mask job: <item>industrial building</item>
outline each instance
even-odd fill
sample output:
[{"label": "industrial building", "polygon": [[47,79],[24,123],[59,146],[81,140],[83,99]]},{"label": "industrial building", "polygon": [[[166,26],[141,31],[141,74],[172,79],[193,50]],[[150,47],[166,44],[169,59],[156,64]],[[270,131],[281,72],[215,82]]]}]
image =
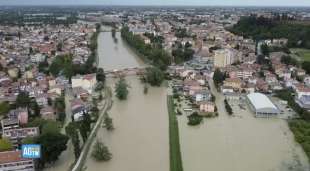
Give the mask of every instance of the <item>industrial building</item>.
[{"label": "industrial building", "polygon": [[257,117],[270,117],[276,115],[280,113],[280,111],[271,101],[267,96],[261,93],[252,93],[247,95],[247,99],[250,107]]}]

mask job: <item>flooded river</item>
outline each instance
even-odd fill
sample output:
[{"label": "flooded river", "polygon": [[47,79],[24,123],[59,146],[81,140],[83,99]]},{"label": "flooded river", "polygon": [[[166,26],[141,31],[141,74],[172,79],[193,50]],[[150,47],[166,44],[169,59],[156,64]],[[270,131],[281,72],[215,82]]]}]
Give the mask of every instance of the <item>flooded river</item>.
[{"label": "flooded river", "polygon": [[[111,109],[108,113],[113,119],[115,130],[108,132],[103,127],[98,131],[97,136],[100,139],[108,146],[113,156],[112,160],[108,162],[97,162],[93,160],[89,153],[85,166],[89,171],[169,171],[169,148],[168,125],[168,116],[166,104],[166,87],[154,88],[149,88],[148,94],[143,93],[144,86],[136,76],[125,77],[130,86],[129,95],[127,101],[120,101],[113,96],[113,105]],[[119,33],[117,35],[119,43],[115,44],[109,32],[102,32],[99,37],[99,63],[105,70],[114,69],[119,69],[131,67],[142,67],[143,63],[135,55],[121,40]],[[111,78],[107,80],[107,85],[113,88],[116,81],[116,79]]]},{"label": "flooded river", "polygon": [[98,38],[98,53],[100,57],[99,62],[99,67],[103,67],[105,71],[106,70],[110,70],[121,69],[127,68],[140,67],[144,66],[144,64],[140,58],[130,49],[129,48],[123,40],[122,40],[119,32],[116,33],[117,43],[115,43],[111,35],[111,32],[101,32]]},{"label": "flooded river", "polygon": [[[266,119],[260,118],[254,118],[252,113],[248,110],[242,110],[238,109],[238,104],[232,105],[237,117],[231,117],[226,114],[223,103],[224,97],[216,92],[212,87],[213,92],[216,96],[216,102],[218,106],[219,114],[219,118],[208,119],[204,119],[204,123],[197,127],[191,127],[187,126],[187,120],[185,116],[178,117],[179,123],[181,148],[184,171],[309,171],[309,165],[307,157],[299,145],[295,142],[292,134],[285,120],[272,118]],[[109,148],[113,155],[112,161],[107,162],[96,162],[89,156],[86,161],[85,166],[87,171],[169,171],[169,160],[168,117],[166,103],[166,99],[167,91],[165,87],[157,88],[150,88],[148,94],[143,94],[143,86],[140,82],[137,77],[125,77],[130,85],[130,93],[127,101],[120,101],[113,97],[114,102],[112,108],[108,113],[113,119],[115,130],[111,132],[107,132],[104,128],[100,128],[97,137],[102,140]],[[99,37],[99,66],[109,70],[143,66],[143,62],[127,47],[121,39],[119,33],[117,35],[118,41],[117,45],[112,38],[110,32],[102,32]],[[106,84],[113,88],[117,79],[109,78]]]}]

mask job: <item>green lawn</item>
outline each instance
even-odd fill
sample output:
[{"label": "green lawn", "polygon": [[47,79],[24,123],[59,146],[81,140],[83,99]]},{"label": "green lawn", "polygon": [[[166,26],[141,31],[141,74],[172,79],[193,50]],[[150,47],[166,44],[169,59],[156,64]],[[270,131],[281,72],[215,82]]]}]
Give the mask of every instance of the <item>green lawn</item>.
[{"label": "green lawn", "polygon": [[310,61],[310,49],[294,48],[289,50],[291,51],[291,52],[296,55],[303,61]]},{"label": "green lawn", "polygon": [[173,98],[172,96],[168,96],[167,99],[168,110],[169,116],[169,137],[170,155],[170,171],[183,171],[182,160],[180,148],[179,135],[178,123],[176,115],[174,109]]}]

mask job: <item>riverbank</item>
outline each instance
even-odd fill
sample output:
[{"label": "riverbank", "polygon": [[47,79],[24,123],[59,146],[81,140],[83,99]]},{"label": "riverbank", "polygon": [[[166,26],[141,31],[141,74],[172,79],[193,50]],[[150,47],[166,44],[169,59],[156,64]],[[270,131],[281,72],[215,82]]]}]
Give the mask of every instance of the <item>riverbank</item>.
[{"label": "riverbank", "polygon": [[175,112],[174,107],[173,98],[170,94],[168,97],[167,95],[167,103],[169,119],[169,132],[170,158],[170,171],[183,171],[182,157],[181,154],[179,138],[179,132],[178,121]]},{"label": "riverbank", "polygon": [[87,140],[83,146],[81,153],[75,164],[73,165],[72,170],[73,171],[79,171],[83,169],[84,163],[86,159],[86,158],[90,152],[90,148],[93,142],[95,142],[96,135],[101,124],[104,118],[104,113],[105,113],[111,108],[112,104],[111,97],[112,99],[112,93],[110,88],[106,86],[105,91],[104,104],[98,105],[100,115],[93,128]]}]

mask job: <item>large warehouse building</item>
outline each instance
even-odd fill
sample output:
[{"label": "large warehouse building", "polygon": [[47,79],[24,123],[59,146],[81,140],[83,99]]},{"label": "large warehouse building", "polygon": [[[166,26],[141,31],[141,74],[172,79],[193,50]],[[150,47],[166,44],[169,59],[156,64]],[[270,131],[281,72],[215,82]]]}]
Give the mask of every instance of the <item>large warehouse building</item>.
[{"label": "large warehouse building", "polygon": [[271,101],[266,95],[259,93],[252,93],[247,95],[247,99],[251,108],[254,112],[257,118],[258,117],[270,117],[276,115],[280,113],[280,111]]}]

